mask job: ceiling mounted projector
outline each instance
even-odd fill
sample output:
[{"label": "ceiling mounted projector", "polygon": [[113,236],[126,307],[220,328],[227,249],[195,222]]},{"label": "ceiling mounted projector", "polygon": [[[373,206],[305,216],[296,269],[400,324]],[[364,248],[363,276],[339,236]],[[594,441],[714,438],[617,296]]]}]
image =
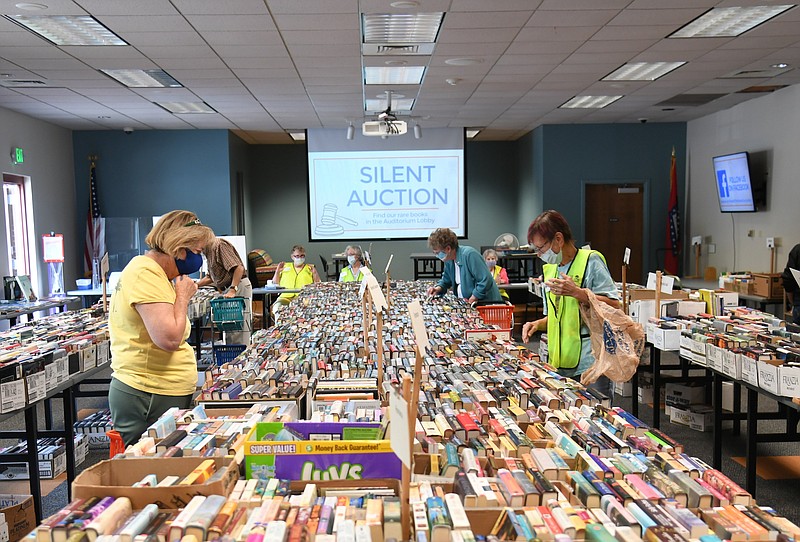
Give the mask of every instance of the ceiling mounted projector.
[{"label": "ceiling mounted projector", "polygon": [[362,124],[362,135],[367,136],[395,136],[402,135],[407,133],[407,122],[400,120],[381,120],[377,121],[367,121]]}]

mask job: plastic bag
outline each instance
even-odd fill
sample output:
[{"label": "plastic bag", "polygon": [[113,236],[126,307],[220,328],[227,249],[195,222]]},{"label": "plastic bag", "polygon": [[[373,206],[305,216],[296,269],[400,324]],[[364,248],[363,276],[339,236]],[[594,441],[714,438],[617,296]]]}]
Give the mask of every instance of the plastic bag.
[{"label": "plastic bag", "polygon": [[581,318],[590,330],[592,352],[595,358],[595,363],[581,375],[581,383],[585,385],[593,383],[603,374],[615,382],[627,382],[636,371],[645,343],[645,335],[643,327],[634,321],[621,310],[613,307],[597,299],[596,295],[587,288],[588,304],[580,303]]}]

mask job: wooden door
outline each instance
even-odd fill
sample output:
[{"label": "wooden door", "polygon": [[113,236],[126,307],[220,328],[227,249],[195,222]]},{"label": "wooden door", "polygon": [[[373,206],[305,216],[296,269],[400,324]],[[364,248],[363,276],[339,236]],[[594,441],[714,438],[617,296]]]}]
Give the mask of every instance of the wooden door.
[{"label": "wooden door", "polygon": [[585,184],[585,242],[590,244],[592,248],[601,252],[605,257],[612,276],[616,281],[621,281],[621,269],[625,247],[629,247],[631,251],[630,263],[627,275],[628,282],[643,283],[643,238],[644,188],[642,184]]}]

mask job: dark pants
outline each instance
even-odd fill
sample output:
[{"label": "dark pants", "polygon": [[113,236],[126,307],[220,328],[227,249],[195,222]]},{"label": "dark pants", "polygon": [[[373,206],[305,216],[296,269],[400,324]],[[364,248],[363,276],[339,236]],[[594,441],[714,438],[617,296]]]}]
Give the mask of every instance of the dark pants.
[{"label": "dark pants", "polygon": [[120,433],[126,446],[136,443],[149,426],[170,408],[175,407],[183,409],[190,408],[192,401],[192,395],[178,396],[170,396],[154,394],[138,390],[112,378],[109,388],[109,403],[114,429]]}]

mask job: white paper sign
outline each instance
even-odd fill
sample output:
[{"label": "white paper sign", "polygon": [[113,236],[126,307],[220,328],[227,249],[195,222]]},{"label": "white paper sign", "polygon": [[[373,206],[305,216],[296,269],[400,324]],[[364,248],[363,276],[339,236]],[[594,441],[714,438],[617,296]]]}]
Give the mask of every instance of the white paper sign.
[{"label": "white paper sign", "polygon": [[370,274],[365,277],[367,286],[369,289],[372,299],[377,311],[381,313],[384,309],[388,309],[388,305],[379,283],[377,281],[374,275]]},{"label": "white paper sign", "polygon": [[410,439],[408,417],[408,403],[394,387],[390,395],[390,444],[393,451],[405,466],[410,469],[411,467],[411,460]]},{"label": "white paper sign", "polygon": [[364,273],[364,276],[361,281],[361,283],[359,288],[358,297],[362,299],[364,295],[367,287],[367,279],[368,275]]},{"label": "white paper sign", "polygon": [[630,260],[631,250],[629,247],[626,247],[624,251],[623,262],[626,266],[630,264]]},{"label": "white paper sign", "polygon": [[390,266],[392,262],[393,258],[393,254],[391,254],[389,259],[385,268],[384,274],[388,274]]},{"label": "white paper sign", "polygon": [[[661,292],[667,294],[671,294],[673,289],[674,283],[674,277],[665,275],[662,275],[661,282]],[[656,290],[656,274],[652,272],[648,274],[648,278],[646,288],[652,290]]]},{"label": "white paper sign", "polygon": [[407,304],[416,343],[418,346],[419,354],[424,356],[425,350],[429,347],[429,343],[419,300],[415,300]]}]

